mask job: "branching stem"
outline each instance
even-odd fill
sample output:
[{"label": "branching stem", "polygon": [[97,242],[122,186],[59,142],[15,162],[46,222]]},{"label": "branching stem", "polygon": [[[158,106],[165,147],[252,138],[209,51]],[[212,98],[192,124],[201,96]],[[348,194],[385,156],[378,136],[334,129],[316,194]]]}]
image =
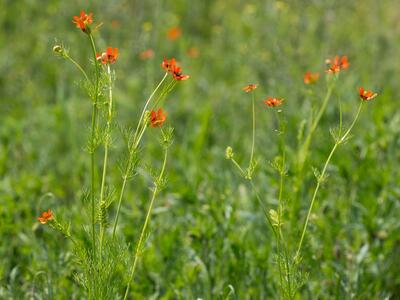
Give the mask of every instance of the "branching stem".
[{"label": "branching stem", "polygon": [[297,249],[294,259],[295,262],[298,261],[301,249],[305,235],[308,225],[312,210],[321,184],[325,175],[328,166],[332,157],[339,145],[343,143],[346,139],[350,133],[356,122],[357,121],[361,111],[363,103],[363,101],[361,101],[357,112],[350,126],[341,138],[336,141],[325,163],[321,173],[318,177],[317,182],[311,201],[303,228],[302,233]]}]

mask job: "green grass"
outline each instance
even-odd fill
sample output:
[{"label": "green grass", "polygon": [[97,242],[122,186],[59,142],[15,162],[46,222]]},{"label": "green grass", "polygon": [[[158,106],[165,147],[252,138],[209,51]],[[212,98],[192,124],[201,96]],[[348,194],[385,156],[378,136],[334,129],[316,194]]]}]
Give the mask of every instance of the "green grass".
[{"label": "green grass", "polygon": [[[81,299],[86,294],[73,277],[78,270],[70,242],[51,229],[40,225],[36,219],[40,212],[50,207],[65,220],[71,220],[71,227],[83,239],[88,239],[81,229],[90,230],[90,213],[83,208],[82,194],[90,187],[90,161],[84,149],[90,130],[91,103],[79,84],[80,75],[73,65],[54,56],[52,50],[56,38],[69,48],[70,54],[87,68],[91,54],[84,35],[70,21],[82,9],[93,12],[96,20],[104,23],[96,37],[100,49],[110,45],[120,48],[120,57],[115,66],[117,77],[114,93],[118,123],[135,126],[145,100],[163,75],[160,65],[163,58],[175,56],[191,77],[168,95],[165,106],[176,132],[167,167],[168,185],[157,198],[144,253],[140,258],[131,293],[132,299],[279,299],[279,276],[276,263],[276,247],[273,235],[252,190],[225,158],[225,147],[232,146],[240,165],[247,165],[251,147],[251,97],[240,90],[249,83],[259,83],[259,89],[255,90],[257,123],[255,157],[259,162],[253,178],[266,207],[276,209],[279,178],[269,164],[279,153],[275,118],[260,101],[269,96],[284,97],[288,174],[283,197],[287,202],[287,213],[284,228],[291,234],[286,238],[294,254],[315,185],[313,167],[321,169],[334,143],[328,131],[339,121],[338,99],[342,105],[344,124],[349,125],[358,106],[357,87],[362,86],[377,91],[380,95],[365,107],[349,141],[337,150],[327,170],[329,175],[318,195],[303,246],[301,268],[309,277],[295,299],[397,299],[400,295],[400,279],[397,265],[400,258],[400,205],[399,172],[400,120],[398,91],[400,43],[399,3],[395,1],[238,1],[93,1],[89,7],[84,1],[19,1],[6,1],[0,15],[0,168],[0,299]],[[351,67],[341,74],[328,107],[314,135],[299,197],[293,199],[297,137],[301,124],[322,101],[326,92],[324,59],[337,54],[348,55]],[[129,182],[121,211],[119,232],[130,246],[128,255],[133,256],[150,197],[151,178],[143,167],[134,182]],[[109,165],[110,183],[120,187],[120,174],[116,164],[123,153],[122,139],[118,129],[114,128]],[[156,130],[146,133],[142,167],[153,161],[158,169],[163,161]],[[322,76],[315,86],[304,86],[302,79],[306,70],[319,71]],[[175,41],[166,40],[166,31],[173,26],[181,26],[183,36]],[[145,61],[139,60],[139,53],[148,48],[154,49],[155,57]],[[194,46],[200,51],[197,58],[188,57],[187,50]],[[111,216],[116,212],[115,202],[111,208]]]}]

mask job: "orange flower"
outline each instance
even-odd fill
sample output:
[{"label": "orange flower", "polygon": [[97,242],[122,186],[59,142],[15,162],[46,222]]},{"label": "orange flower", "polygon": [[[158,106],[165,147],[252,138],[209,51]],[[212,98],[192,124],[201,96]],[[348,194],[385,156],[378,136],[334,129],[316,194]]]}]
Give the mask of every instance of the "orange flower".
[{"label": "orange flower", "polygon": [[247,93],[252,91],[258,87],[258,85],[256,84],[250,84],[246,86],[241,89],[246,92],[247,92]]},{"label": "orange flower", "polygon": [[51,210],[52,209],[48,209],[47,213],[46,211],[42,213],[40,217],[38,217],[38,221],[42,224],[46,224],[49,221],[53,219],[53,214]]},{"label": "orange flower", "polygon": [[80,13],[80,16],[74,16],[72,22],[76,24],[76,27],[81,29],[82,31],[86,33],[90,33],[90,27],[89,29],[88,25],[92,24],[93,20],[92,18],[93,14],[91,12],[88,16],[83,9]]},{"label": "orange flower", "polygon": [[163,69],[169,72],[171,72],[172,68],[176,65],[176,61],[175,58],[172,58],[169,60],[165,58],[164,59],[161,65]]},{"label": "orange flower", "polygon": [[180,27],[173,27],[169,29],[167,33],[167,38],[172,41],[176,40],[177,39],[182,35],[182,31]]},{"label": "orange flower", "polygon": [[264,103],[270,107],[273,107],[280,106],[284,100],[285,99],[280,99],[271,97],[269,98],[264,100]]},{"label": "orange flower", "polygon": [[164,59],[161,65],[163,69],[172,74],[175,80],[180,80],[178,81],[184,80],[186,80],[190,77],[187,75],[182,74],[182,68],[178,66],[177,66],[175,58],[172,58],[169,60],[165,58]]},{"label": "orange flower", "polygon": [[157,112],[153,110],[150,113],[150,126],[154,128],[159,127],[161,127],[163,123],[164,123],[167,117],[167,113],[164,112],[162,108],[159,108]]},{"label": "orange flower", "polygon": [[144,60],[152,58],[154,55],[154,51],[152,49],[148,49],[143,51],[142,51],[139,56],[141,60]]},{"label": "orange flower", "polygon": [[319,73],[312,73],[309,71],[307,71],[304,76],[303,80],[305,84],[311,84],[315,83],[318,79],[319,77]]},{"label": "orange flower", "polygon": [[190,77],[191,76],[182,74],[182,69],[176,65],[175,64],[172,68],[172,74],[175,80],[177,80],[181,81],[189,79]]},{"label": "orange flower", "polygon": [[96,53],[96,59],[102,63],[103,64],[112,64],[116,62],[118,55],[118,48],[107,47],[106,52],[104,52],[101,54]]},{"label": "orange flower", "polygon": [[343,56],[341,57],[337,55],[334,59],[333,61],[329,59],[326,60],[326,62],[329,66],[330,64],[329,69],[325,72],[330,73],[336,73],[349,67],[347,56]]},{"label": "orange flower", "polygon": [[362,88],[361,86],[359,89],[359,95],[361,100],[363,101],[367,101],[371,100],[377,96],[378,94],[371,91],[364,90],[363,86]]}]

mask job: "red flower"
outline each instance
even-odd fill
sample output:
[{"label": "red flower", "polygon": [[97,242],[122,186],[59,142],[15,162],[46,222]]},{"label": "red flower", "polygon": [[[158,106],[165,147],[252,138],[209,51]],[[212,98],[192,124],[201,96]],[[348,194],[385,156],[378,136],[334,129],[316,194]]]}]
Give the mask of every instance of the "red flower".
[{"label": "red flower", "polygon": [[89,29],[88,25],[92,24],[93,20],[92,18],[93,14],[91,13],[88,15],[82,10],[79,17],[78,16],[74,16],[72,22],[76,24],[76,27],[81,29],[82,31],[86,33],[90,33],[90,27]]},{"label": "red flower", "polygon": [[101,54],[96,53],[96,59],[102,63],[103,64],[108,64],[106,63],[112,64],[116,62],[118,55],[118,48],[107,47],[106,52],[104,52]]},{"label": "red flower", "polygon": [[241,89],[246,92],[247,92],[247,93],[252,91],[258,87],[258,85],[256,84],[250,84],[246,86]]},{"label": "red flower", "polygon": [[150,126],[154,128],[159,127],[163,126],[162,125],[165,121],[167,117],[167,113],[164,112],[162,108],[159,108],[157,112],[153,110],[151,111],[150,116]]},{"label": "red flower", "polygon": [[42,224],[46,224],[49,221],[53,219],[53,214],[51,210],[52,209],[48,209],[47,213],[46,211],[42,213],[40,217],[38,217],[38,221]]},{"label": "red flower", "polygon": [[362,88],[361,86],[359,89],[359,95],[361,100],[363,101],[367,101],[371,100],[377,96],[378,94],[371,91],[364,90],[363,86]]},{"label": "red flower", "polygon": [[154,51],[152,49],[148,49],[143,51],[142,51],[139,56],[141,60],[144,60],[152,58],[154,55]]},{"label": "red flower", "polygon": [[305,84],[311,84],[315,83],[318,79],[319,77],[319,73],[312,73],[309,71],[307,71],[304,76],[303,80]]},{"label": "red flower", "polygon": [[329,59],[326,60],[326,62],[329,66],[330,64],[329,69],[325,72],[330,73],[336,73],[349,67],[347,56],[343,56],[341,57],[337,55],[334,59],[333,61]]},{"label": "red flower", "polygon": [[182,68],[177,65],[176,62],[175,58],[172,58],[169,60],[165,58],[164,59],[161,65],[163,69],[172,74],[175,80],[180,80],[178,81],[184,80],[186,80],[190,77],[187,75],[182,74]]},{"label": "red flower", "polygon": [[167,33],[167,38],[172,41],[177,39],[182,35],[182,31],[180,27],[173,27],[169,29]]},{"label": "red flower", "polygon": [[280,99],[271,97],[269,98],[264,100],[264,103],[270,107],[273,107],[280,106],[284,100],[285,99]]}]

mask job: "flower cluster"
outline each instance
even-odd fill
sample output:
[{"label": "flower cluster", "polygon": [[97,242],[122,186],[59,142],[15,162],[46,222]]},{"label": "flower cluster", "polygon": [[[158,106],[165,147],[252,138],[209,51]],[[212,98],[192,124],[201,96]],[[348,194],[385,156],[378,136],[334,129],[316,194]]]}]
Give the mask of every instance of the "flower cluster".
[{"label": "flower cluster", "polygon": [[[272,107],[280,106],[282,103],[284,99],[281,99],[273,97],[269,97],[263,101],[267,106]],[[243,91],[247,93],[251,92],[257,88],[258,86],[258,84],[248,84],[242,88]]]},{"label": "flower cluster", "polygon": [[180,81],[189,79],[189,75],[184,75],[182,72],[182,68],[177,65],[175,58],[171,58],[170,60],[166,59],[164,59],[161,65],[163,69],[172,74],[174,79]]}]

